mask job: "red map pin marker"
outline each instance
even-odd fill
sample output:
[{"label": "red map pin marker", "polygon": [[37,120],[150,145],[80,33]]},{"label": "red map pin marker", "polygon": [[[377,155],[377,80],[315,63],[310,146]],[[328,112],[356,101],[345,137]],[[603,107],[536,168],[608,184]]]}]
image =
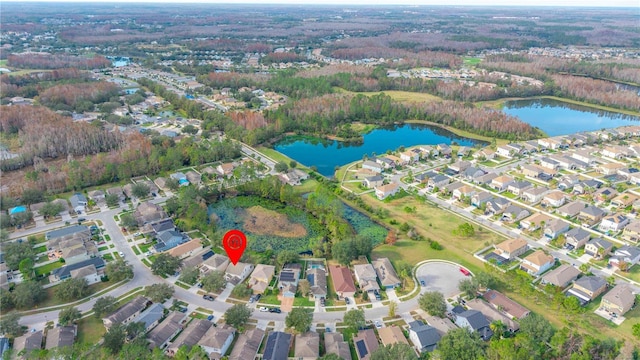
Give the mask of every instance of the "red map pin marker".
[{"label": "red map pin marker", "polygon": [[224,236],[223,239],[223,245],[231,262],[236,265],[242,256],[247,244],[247,242],[245,234],[238,230],[229,230]]}]

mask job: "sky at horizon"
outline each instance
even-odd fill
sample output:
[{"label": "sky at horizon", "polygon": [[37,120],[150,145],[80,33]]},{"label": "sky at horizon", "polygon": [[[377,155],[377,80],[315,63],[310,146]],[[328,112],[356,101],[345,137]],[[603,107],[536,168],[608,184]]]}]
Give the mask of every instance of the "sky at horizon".
[{"label": "sky at horizon", "polygon": [[95,3],[173,3],[177,4],[200,3],[223,4],[269,4],[302,5],[312,4],[341,5],[347,6],[352,5],[425,5],[468,6],[528,6],[532,7],[541,6],[568,7],[622,7],[635,8],[640,17],[640,0],[611,0],[607,1],[595,0],[458,0],[454,2],[445,0],[333,0],[309,0],[305,1],[297,0],[187,0],[183,1],[177,0],[111,0],[107,1],[103,0],[66,0],[62,1],[56,0],[5,0],[2,2],[52,2]]}]

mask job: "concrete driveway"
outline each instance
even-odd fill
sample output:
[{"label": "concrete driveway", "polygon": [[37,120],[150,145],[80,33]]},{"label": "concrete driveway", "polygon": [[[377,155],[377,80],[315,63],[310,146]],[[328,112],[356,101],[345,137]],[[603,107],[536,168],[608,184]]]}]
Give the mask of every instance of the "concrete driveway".
[{"label": "concrete driveway", "polygon": [[426,285],[422,291],[437,291],[442,293],[446,299],[461,293],[458,289],[458,283],[467,277],[459,271],[460,265],[455,265],[451,263],[434,261],[421,264],[416,271],[416,275],[419,281],[424,281]]}]

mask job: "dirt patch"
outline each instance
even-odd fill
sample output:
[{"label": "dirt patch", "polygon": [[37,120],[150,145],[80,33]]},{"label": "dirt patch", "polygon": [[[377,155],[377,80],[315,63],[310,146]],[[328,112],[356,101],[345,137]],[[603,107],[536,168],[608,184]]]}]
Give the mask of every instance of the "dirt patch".
[{"label": "dirt patch", "polygon": [[260,235],[269,235],[289,238],[302,237],[307,236],[307,229],[301,224],[291,222],[285,214],[281,214],[275,211],[266,209],[260,206],[254,206],[245,210],[244,219],[244,228],[249,232]]}]

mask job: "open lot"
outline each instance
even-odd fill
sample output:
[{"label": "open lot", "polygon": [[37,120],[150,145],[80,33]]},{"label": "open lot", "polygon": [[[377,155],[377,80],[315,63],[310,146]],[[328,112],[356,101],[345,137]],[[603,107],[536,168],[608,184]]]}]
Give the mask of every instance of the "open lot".
[{"label": "open lot", "polygon": [[458,283],[467,277],[459,271],[460,265],[456,265],[448,262],[434,262],[436,261],[423,264],[418,267],[416,271],[416,276],[419,281],[425,281],[426,285],[425,290],[441,292],[446,298],[452,297],[461,292],[458,289]]}]

